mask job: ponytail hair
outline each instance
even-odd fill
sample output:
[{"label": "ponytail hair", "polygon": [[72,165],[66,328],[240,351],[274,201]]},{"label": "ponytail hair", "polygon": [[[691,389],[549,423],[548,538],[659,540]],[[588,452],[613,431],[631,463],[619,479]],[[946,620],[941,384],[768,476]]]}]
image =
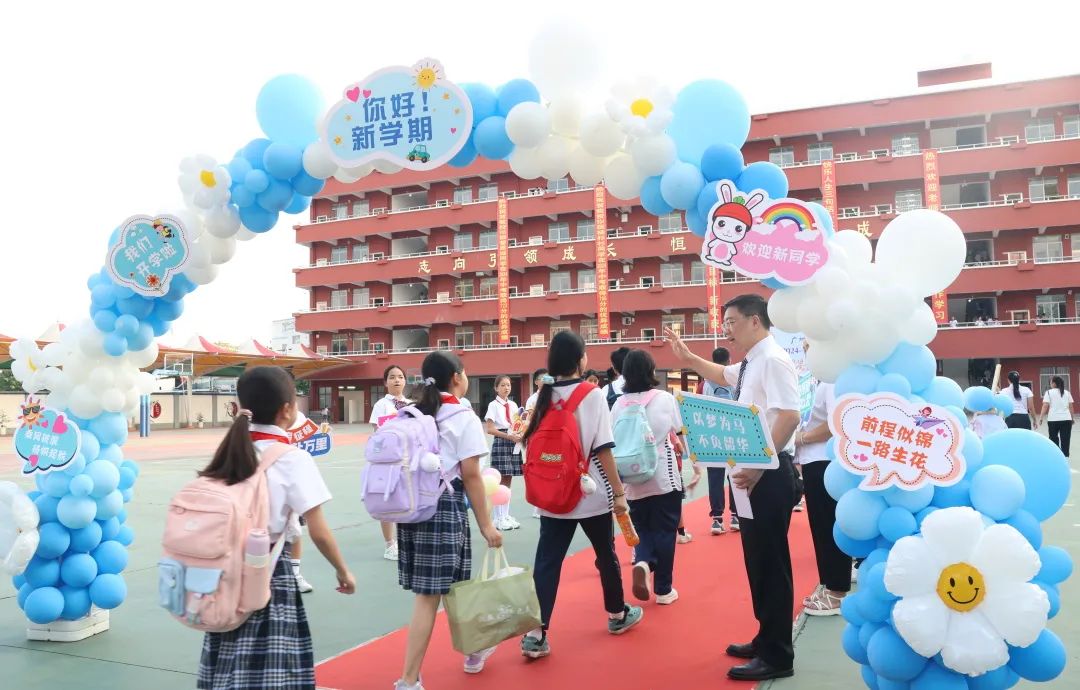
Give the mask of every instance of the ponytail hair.
[{"label": "ponytail hair", "polygon": [[1020,376],[1019,372],[1014,370],[1009,372],[1007,376],[1012,385],[1013,397],[1018,400],[1021,399],[1020,386]]},{"label": "ponytail hair", "polygon": [[1063,377],[1059,376],[1053,376],[1051,380],[1052,386],[1058,389],[1062,397],[1065,393],[1065,383]]},{"label": "ponytail hair", "polygon": [[200,472],[199,476],[221,480],[230,485],[242,482],[256,473],[259,463],[258,455],[250,437],[250,424],[274,425],[283,407],[296,402],[295,384],[291,375],[282,368],[274,366],[260,366],[244,371],[237,383],[237,394],[241,408],[225,437],[219,445],[209,465]]},{"label": "ponytail hair", "polygon": [[[548,375],[552,377],[561,376],[565,377],[579,373],[580,366],[585,354],[585,343],[579,335],[571,331],[559,331],[552,339],[549,347],[548,360]],[[530,417],[528,426],[522,437],[523,441],[528,439],[539,427],[540,421],[550,407],[553,394],[553,387],[551,383],[544,383],[541,387],[533,413]]]},{"label": "ponytail hair", "polygon": [[435,417],[442,405],[442,392],[447,391],[450,387],[454,374],[460,374],[464,372],[463,364],[457,356],[449,351],[433,351],[424,359],[421,369],[423,379],[418,391],[414,391],[414,396],[417,400],[416,407],[423,414]]}]

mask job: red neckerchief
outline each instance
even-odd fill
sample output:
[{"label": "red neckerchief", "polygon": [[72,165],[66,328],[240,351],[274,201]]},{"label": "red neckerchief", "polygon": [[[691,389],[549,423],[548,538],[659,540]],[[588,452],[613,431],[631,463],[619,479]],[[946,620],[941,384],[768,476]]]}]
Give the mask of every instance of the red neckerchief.
[{"label": "red neckerchief", "polygon": [[508,425],[512,423],[511,412],[509,403],[508,399],[502,403],[504,408],[506,416],[506,420]]},{"label": "red neckerchief", "polygon": [[441,397],[441,402],[449,404],[460,404],[460,400],[456,397],[452,395],[445,393],[440,393]]},{"label": "red neckerchief", "polygon": [[257,431],[250,431],[250,437],[253,442],[265,440],[275,441],[287,444],[289,444],[289,438],[283,435]]}]

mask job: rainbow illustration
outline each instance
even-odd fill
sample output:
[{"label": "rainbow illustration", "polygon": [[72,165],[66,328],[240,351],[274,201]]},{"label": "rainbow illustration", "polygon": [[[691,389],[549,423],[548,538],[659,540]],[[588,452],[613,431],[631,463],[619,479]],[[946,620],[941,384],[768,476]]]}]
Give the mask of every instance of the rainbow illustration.
[{"label": "rainbow illustration", "polygon": [[786,220],[796,223],[801,230],[808,230],[813,228],[815,224],[815,219],[810,209],[797,201],[787,200],[782,200],[767,207],[761,215],[764,222],[774,225],[782,220]]}]

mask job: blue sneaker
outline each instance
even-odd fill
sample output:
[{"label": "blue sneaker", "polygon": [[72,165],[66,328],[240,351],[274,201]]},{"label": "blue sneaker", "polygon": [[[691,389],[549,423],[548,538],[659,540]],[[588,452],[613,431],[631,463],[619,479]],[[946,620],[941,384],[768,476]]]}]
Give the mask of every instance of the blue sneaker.
[{"label": "blue sneaker", "polygon": [[608,630],[610,634],[617,635],[621,635],[637,624],[642,620],[644,613],[642,608],[638,606],[634,606],[624,605],[624,614],[621,619],[608,619]]},{"label": "blue sneaker", "polygon": [[521,644],[521,652],[523,656],[533,659],[537,659],[545,657],[550,654],[550,646],[546,635],[539,639],[526,634],[523,638]]}]

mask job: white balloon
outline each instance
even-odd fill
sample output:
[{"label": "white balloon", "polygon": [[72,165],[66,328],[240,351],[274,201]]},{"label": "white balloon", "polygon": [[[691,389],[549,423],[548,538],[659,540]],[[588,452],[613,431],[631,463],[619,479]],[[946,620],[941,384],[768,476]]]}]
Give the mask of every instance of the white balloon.
[{"label": "white balloon", "polygon": [[214,208],[206,214],[205,227],[208,234],[218,238],[226,239],[234,237],[241,227],[241,222],[236,207],[230,204]]},{"label": "white balloon", "polygon": [[853,327],[860,317],[858,306],[852,299],[841,298],[831,301],[825,311],[825,316],[831,328],[835,331],[845,331]]},{"label": "white balloon", "polygon": [[840,295],[850,286],[850,277],[843,269],[830,265],[826,265],[815,276],[812,284],[819,295],[827,298],[833,295]]},{"label": "white balloon", "polygon": [[67,391],[62,392],[54,390],[50,390],[46,403],[50,406],[56,409],[69,409],[69,397],[70,393]]},{"label": "white balloon", "polygon": [[137,351],[129,351],[126,356],[129,363],[136,368],[140,369],[149,367],[156,361],[159,354],[159,347],[156,342],[152,342],[149,346],[143,350]]},{"label": "white balloon", "polygon": [[583,149],[590,154],[597,157],[605,158],[614,154],[622,147],[625,137],[618,123],[614,121],[604,113],[593,113],[583,118],[580,125],[580,142]]},{"label": "white balloon", "polygon": [[605,168],[605,183],[612,196],[619,199],[628,200],[636,198],[640,192],[641,186],[644,180],[635,165],[630,155],[621,152],[609,160]]},{"label": "white balloon", "polygon": [[807,364],[814,376],[821,381],[828,382],[834,382],[844,370],[850,366],[851,360],[845,350],[834,342],[826,344],[810,340],[810,347],[806,354]]},{"label": "white balloon", "polygon": [[573,147],[569,157],[569,174],[577,185],[584,186],[595,186],[602,180],[606,159],[591,154],[579,145]]},{"label": "white balloon", "polygon": [[802,288],[786,288],[773,292],[768,301],[768,314],[771,320],[779,329],[789,332],[798,332],[798,311],[802,295],[806,294]]},{"label": "white balloon", "polygon": [[99,397],[92,388],[85,384],[80,384],[73,389],[70,395],[67,407],[78,417],[85,419],[91,419],[98,416],[103,410]]},{"label": "white balloon", "polygon": [[[79,338],[79,345],[82,352],[88,359],[103,356],[104,352],[103,350],[104,334],[93,327],[88,329],[84,329]],[[72,364],[69,357],[69,366]]]},{"label": "white balloon", "polygon": [[916,308],[901,327],[900,333],[904,340],[915,345],[927,345],[936,337],[938,328],[935,316],[930,306],[923,303]]},{"label": "white balloon", "polygon": [[88,384],[95,390],[101,391],[113,387],[117,381],[112,367],[101,366],[94,369],[88,376]]},{"label": "white balloon", "polygon": [[[189,245],[189,257],[185,273],[193,268],[204,268],[210,266],[212,262],[211,259],[210,242],[201,240]],[[208,240],[215,239],[207,237]]]},{"label": "white balloon", "polygon": [[246,242],[251,240],[259,236],[259,233],[255,233],[246,228],[242,225],[234,237],[239,241]]},{"label": "white balloon", "polygon": [[125,394],[116,388],[108,388],[101,395],[101,406],[107,412],[113,413],[122,411],[125,406]]},{"label": "white balloon", "polygon": [[538,148],[529,149],[525,148],[515,148],[509,158],[509,162],[511,169],[519,179],[530,180],[541,177],[541,166]]},{"label": "white balloon", "polygon": [[335,174],[339,168],[331,158],[329,148],[322,139],[309,144],[305,149],[303,155],[303,169],[311,176],[318,179],[325,179]]},{"label": "white balloon", "polygon": [[899,340],[896,328],[892,322],[876,315],[864,314],[862,319],[856,324],[847,345],[856,361],[863,364],[874,365],[884,360],[895,348]]},{"label": "white balloon", "polygon": [[629,148],[635,164],[642,175],[648,177],[662,174],[676,160],[676,147],[672,138],[666,134],[661,133],[639,138],[632,141]]},{"label": "white balloon", "polygon": [[337,180],[346,184],[351,184],[372,173],[375,168],[372,164],[366,164],[358,167],[346,169],[340,167],[333,176]]},{"label": "white balloon", "polygon": [[208,250],[210,255],[210,260],[212,264],[219,265],[226,263],[234,257],[236,250],[236,240],[232,238],[220,238],[208,235],[200,240],[200,244],[206,244]]},{"label": "white balloon", "polygon": [[12,482],[4,481],[0,483],[0,571],[11,576],[21,575],[37,550],[39,542],[38,528],[40,517],[36,506],[18,485]]},{"label": "white balloon", "polygon": [[49,367],[41,372],[40,381],[42,386],[50,391],[50,394],[69,391],[72,385],[70,379],[66,374],[64,370],[56,367]]},{"label": "white balloon", "polygon": [[157,382],[154,376],[149,372],[140,372],[137,377],[136,382],[136,389],[141,394],[149,394],[157,390]]},{"label": "white balloon", "polygon": [[885,227],[876,245],[876,262],[895,275],[905,275],[905,281],[919,297],[928,296],[945,289],[956,279],[962,269],[966,255],[966,241],[960,228],[952,219],[942,213],[925,209],[919,209],[902,213]]},{"label": "white balloon", "polygon": [[541,171],[541,175],[548,180],[556,180],[565,177],[569,170],[569,160],[571,149],[570,141],[561,136],[551,135],[541,144],[537,151],[537,156]]},{"label": "white balloon", "polygon": [[125,400],[124,405],[121,411],[133,414],[137,413],[139,408],[139,399],[140,395],[138,390],[134,388],[127,390],[124,396]]},{"label": "white balloon", "polygon": [[212,264],[206,267],[197,267],[193,266],[189,267],[185,270],[185,275],[197,285],[205,285],[211,283],[216,278],[219,271],[219,267]]},{"label": "white balloon", "polygon": [[512,108],[506,118],[505,126],[507,135],[516,146],[530,148],[538,146],[550,132],[551,126],[551,118],[549,112],[542,104],[534,102],[522,102]]},{"label": "white balloon", "polygon": [[582,25],[574,25],[561,21],[551,23],[536,34],[529,46],[529,74],[543,95],[553,97],[574,93],[585,93],[596,80],[601,71],[602,54],[601,49],[602,41]]},{"label": "white balloon", "polygon": [[852,230],[843,230],[835,233],[833,237],[828,240],[831,254],[834,245],[843,249],[847,254],[848,259],[862,264],[869,264],[872,259],[873,251],[872,246],[868,238],[859,232]]},{"label": "white balloon", "polygon": [[570,137],[577,137],[580,131],[583,106],[577,98],[568,96],[552,101],[549,105],[549,113],[551,121],[551,129],[554,134]]},{"label": "white balloon", "polygon": [[12,342],[9,348],[9,354],[15,359],[24,359],[39,356],[41,352],[37,344],[34,340],[24,338],[20,338]]},{"label": "white balloon", "polygon": [[826,304],[825,300],[817,296],[811,296],[802,300],[798,310],[797,321],[799,326],[798,331],[804,333],[807,337],[822,341],[826,341],[834,338],[835,332],[825,316],[825,310]]},{"label": "white balloon", "polygon": [[188,209],[173,211],[170,215],[174,216],[180,220],[184,230],[185,236],[189,242],[197,239],[202,236],[204,229],[204,225],[201,216],[197,213]]}]

